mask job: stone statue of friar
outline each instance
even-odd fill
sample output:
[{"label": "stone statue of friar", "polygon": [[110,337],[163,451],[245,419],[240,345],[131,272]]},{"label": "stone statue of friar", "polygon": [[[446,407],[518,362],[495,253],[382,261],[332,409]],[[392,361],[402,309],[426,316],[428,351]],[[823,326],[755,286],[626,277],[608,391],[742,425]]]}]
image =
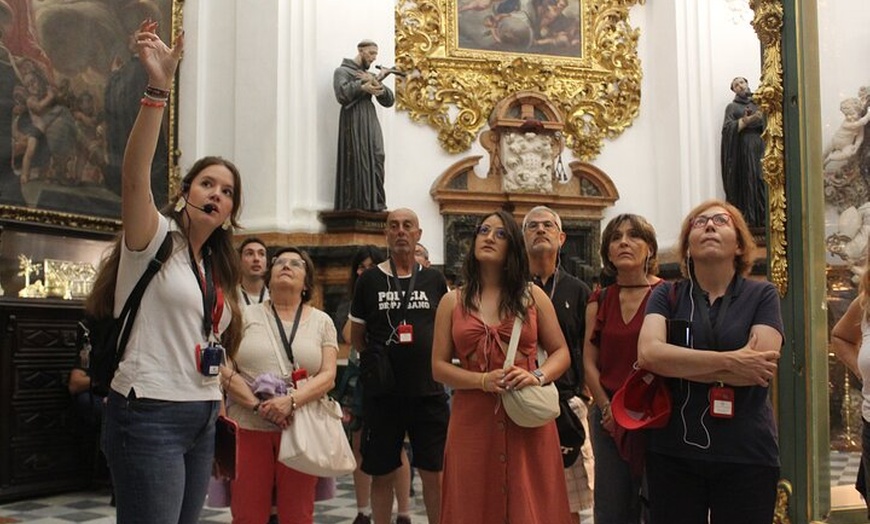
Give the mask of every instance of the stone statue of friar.
[{"label": "stone statue of friar", "polygon": [[349,210],[382,211],[386,209],[384,182],[384,150],[383,137],[372,98],[376,99],[382,107],[391,107],[395,101],[394,93],[381,82],[392,70],[384,69],[377,75],[367,71],[378,55],[378,45],[370,40],[363,40],[357,45],[358,53],[354,59],[344,59],[334,73],[333,85],[336,98],[341,105],[339,125],[335,199],[335,210]]}]

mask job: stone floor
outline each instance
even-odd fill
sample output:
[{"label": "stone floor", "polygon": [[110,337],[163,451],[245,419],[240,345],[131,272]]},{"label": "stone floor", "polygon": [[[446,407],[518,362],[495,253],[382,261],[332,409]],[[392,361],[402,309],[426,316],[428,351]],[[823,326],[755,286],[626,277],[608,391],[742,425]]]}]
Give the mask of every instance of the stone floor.
[{"label": "stone floor", "polygon": [[[68,524],[72,522],[95,524],[115,524],[115,510],[110,505],[110,495],[107,490],[70,493],[0,505],[0,524],[26,522],[32,524]],[[336,497],[316,504],[314,522],[318,524],[351,524],[356,515],[352,478],[348,476],[337,479]],[[861,453],[831,452],[831,486],[848,486],[854,484]],[[427,522],[421,492],[419,476],[415,476],[414,482],[415,496],[412,500],[412,523],[423,524]],[[205,507],[202,514],[200,524],[230,523],[232,519],[228,509],[217,509]],[[581,514],[583,524],[593,524],[590,511]]]}]

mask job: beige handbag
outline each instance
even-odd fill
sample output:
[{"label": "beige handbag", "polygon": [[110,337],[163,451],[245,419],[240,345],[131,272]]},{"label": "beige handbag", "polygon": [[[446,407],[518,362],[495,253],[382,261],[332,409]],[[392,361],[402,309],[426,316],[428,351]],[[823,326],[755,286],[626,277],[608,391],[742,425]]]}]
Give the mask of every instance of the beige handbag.
[{"label": "beige handbag", "polygon": [[[502,403],[508,416],[519,426],[532,428],[541,426],[557,418],[560,412],[558,392],[554,384],[550,383],[543,386],[533,385],[517,390],[512,390],[502,395]],[[519,341],[519,337],[522,325],[522,317],[516,316],[514,324],[504,366],[505,371],[513,365]]]},{"label": "beige handbag", "polygon": [[[300,472],[319,477],[334,477],[352,473],[356,468],[356,462],[342,423],[342,413],[340,405],[327,395],[300,406],[294,411],[292,423],[282,431],[278,456],[278,460],[285,465]],[[277,330],[274,325],[270,332],[273,336],[272,345],[280,369],[285,380],[290,376],[290,370],[285,366],[285,356],[290,363],[289,355],[283,355],[278,344]],[[261,308],[268,325],[268,317],[265,313],[265,308]],[[291,348],[287,353],[293,353]]]}]

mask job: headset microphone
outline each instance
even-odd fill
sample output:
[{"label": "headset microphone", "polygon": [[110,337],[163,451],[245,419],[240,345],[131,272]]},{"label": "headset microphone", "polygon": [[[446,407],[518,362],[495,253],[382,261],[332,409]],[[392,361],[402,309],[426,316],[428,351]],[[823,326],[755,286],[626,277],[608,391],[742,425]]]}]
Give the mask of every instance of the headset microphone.
[{"label": "headset microphone", "polygon": [[217,207],[211,203],[206,203],[203,207],[199,207],[191,203],[186,197],[182,197],[185,201],[186,205],[190,206],[207,214],[210,214],[217,211]]}]

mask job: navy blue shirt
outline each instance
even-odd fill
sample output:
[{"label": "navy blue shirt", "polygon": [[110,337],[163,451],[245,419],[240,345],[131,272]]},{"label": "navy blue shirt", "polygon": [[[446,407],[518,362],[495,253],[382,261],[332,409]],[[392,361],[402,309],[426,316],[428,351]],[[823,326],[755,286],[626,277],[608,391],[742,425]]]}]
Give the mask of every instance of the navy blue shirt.
[{"label": "navy blue shirt", "polygon": [[[779,466],[777,432],[768,388],[760,386],[734,387],[734,418],[728,419],[711,417],[709,413],[709,396],[712,385],[683,379],[669,378],[668,382],[672,400],[672,411],[667,427],[649,431],[648,449],[661,454],[693,459],[772,466]],[[724,318],[716,321],[726,297],[721,297],[709,306],[710,323],[703,322],[701,308],[707,300],[706,292],[696,293],[693,301],[691,282],[665,283],[654,290],[646,309],[647,314],[659,314],[668,319],[691,319],[694,332],[694,344],[688,351],[730,351],[742,348],[748,343],[751,326],[766,325],[784,333],[779,298],[773,285],[766,281],[747,280],[738,276],[726,292],[732,296]],[[710,326],[717,326],[716,338],[710,331]]]}]

